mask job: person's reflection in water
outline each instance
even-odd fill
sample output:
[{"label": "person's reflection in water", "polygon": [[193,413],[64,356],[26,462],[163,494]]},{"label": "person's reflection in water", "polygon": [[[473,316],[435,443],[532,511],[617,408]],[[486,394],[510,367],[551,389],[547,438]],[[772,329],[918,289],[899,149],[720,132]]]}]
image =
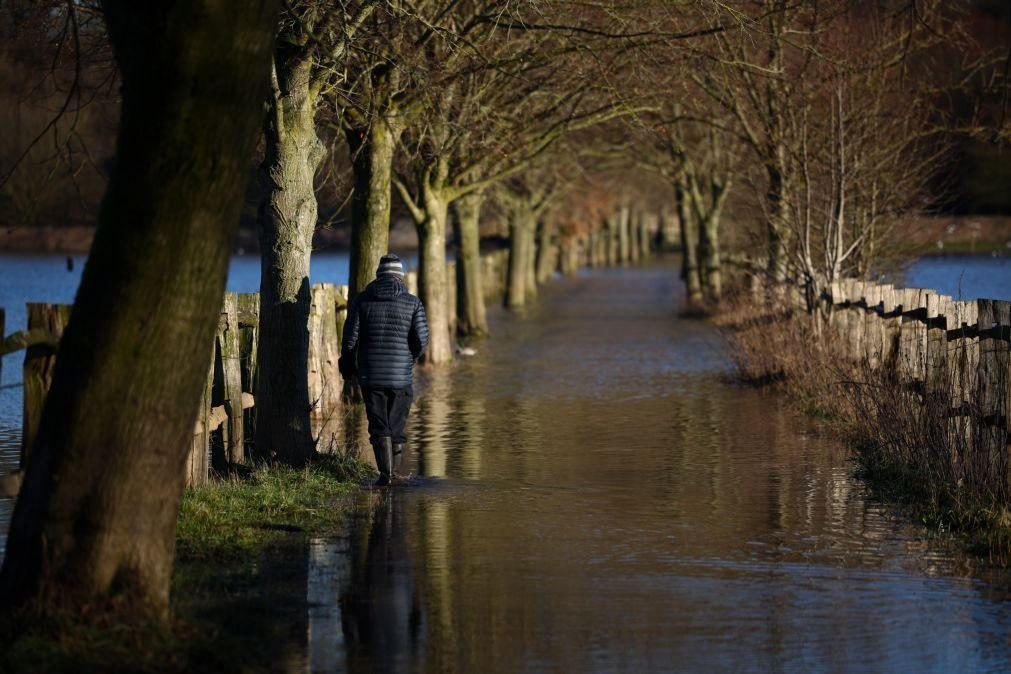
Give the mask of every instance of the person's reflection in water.
[{"label": "person's reflection in water", "polygon": [[365,518],[353,531],[352,552],[353,560],[349,583],[341,592],[341,617],[350,671],[402,671],[415,659],[423,632],[422,613],[416,599],[410,561],[404,533],[402,497],[396,492],[389,492],[375,497],[371,513],[371,523]]}]

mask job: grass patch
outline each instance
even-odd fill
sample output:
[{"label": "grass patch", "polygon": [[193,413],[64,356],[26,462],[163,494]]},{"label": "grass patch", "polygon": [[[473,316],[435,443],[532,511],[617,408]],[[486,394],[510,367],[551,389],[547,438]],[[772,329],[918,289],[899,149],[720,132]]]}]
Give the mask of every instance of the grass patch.
[{"label": "grass patch", "polygon": [[114,606],[98,606],[78,614],[51,611],[43,616],[28,610],[0,619],[0,672],[267,672],[276,670],[289,654],[298,651],[304,632],[292,636],[290,626],[305,618],[306,547],[308,537],[338,532],[354,506],[353,495],[372,470],[349,453],[320,455],[305,469],[263,464],[203,487],[188,489],[183,496],[177,532],[177,551],[172,583],[172,623],[140,620]]},{"label": "grass patch", "polygon": [[303,531],[310,534],[331,530],[340,523],[344,512],[339,503],[372,473],[367,466],[352,456],[336,454],[318,456],[309,467],[302,469],[267,464],[256,466],[248,475],[231,477],[204,487],[187,490],[183,497],[177,531],[177,561],[237,561],[247,558],[277,534]]}]

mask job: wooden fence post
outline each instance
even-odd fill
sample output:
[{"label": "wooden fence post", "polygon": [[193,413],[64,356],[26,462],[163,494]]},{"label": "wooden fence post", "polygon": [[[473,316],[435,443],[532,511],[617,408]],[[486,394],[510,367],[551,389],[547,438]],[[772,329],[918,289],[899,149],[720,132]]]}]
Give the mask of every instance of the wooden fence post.
[{"label": "wooden fence post", "polygon": [[[37,344],[27,347],[23,367],[23,416],[21,456],[21,466],[25,468],[40,426],[45,400],[52,382],[52,377],[56,359],[56,350],[52,344]],[[27,330],[46,330],[53,336],[53,345],[58,343],[70,318],[72,305],[27,303]]]},{"label": "wooden fence post", "polygon": [[1006,332],[1009,324],[1009,302],[982,299],[976,301],[979,357],[977,381],[979,412],[978,445],[985,455],[977,458],[989,472],[996,471],[998,475],[1008,476],[1007,449],[1007,403],[1009,356]]},{"label": "wooden fence post", "polygon": [[[258,341],[259,317],[259,293],[241,293],[237,298],[240,345],[241,383],[242,391],[250,395],[255,395],[255,388]],[[255,436],[255,427],[256,411],[255,406],[243,410],[244,436],[246,444],[242,455],[249,456],[252,452],[252,443]]]},{"label": "wooden fence post", "polygon": [[940,394],[947,381],[947,331],[950,324],[949,316],[952,312],[951,297],[930,293],[927,298],[927,334],[925,354],[925,382],[927,394],[934,395]]},{"label": "wooden fence post", "polygon": [[863,297],[865,302],[864,325],[864,357],[868,367],[872,370],[879,369],[881,362],[881,347],[883,342],[881,318],[879,312],[882,288],[878,285],[873,283],[865,283]]},{"label": "wooden fence post", "polygon": [[848,342],[852,360],[859,363],[863,361],[864,323],[863,289],[864,282],[857,279],[849,279],[848,295],[850,303],[848,311],[848,330]]},{"label": "wooden fence post", "polygon": [[209,475],[209,457],[211,429],[209,428],[210,422],[211,400],[215,368],[215,362],[216,344],[212,344],[211,351],[212,355],[209,369],[197,414],[192,444],[187,463],[187,474],[186,484],[190,487],[205,485],[208,481]]},{"label": "wooden fence post", "polygon": [[881,314],[880,318],[881,328],[881,366],[894,373],[897,361],[898,343],[901,332],[901,323],[900,304],[898,300],[899,291],[891,285],[882,285],[881,298]]},{"label": "wooden fence post", "polygon": [[340,348],[337,323],[335,287],[331,284],[315,284],[312,288],[312,295],[309,322],[309,356],[308,361],[309,395],[312,406],[312,419],[319,420],[330,418],[339,404],[342,390],[338,367],[338,361]]},{"label": "wooden fence post", "polygon": [[238,309],[238,299],[236,293],[227,292],[224,297],[221,318],[217,335],[218,348],[221,358],[222,386],[222,403],[225,407],[227,419],[223,432],[225,459],[228,464],[241,464],[245,458],[244,415],[242,401],[242,366]]},{"label": "wooden fence post", "polygon": [[[4,308],[0,307],[0,343],[2,343],[6,334],[5,331],[5,312]],[[2,375],[3,367],[2,362],[3,356],[1,351],[0,353],[0,383],[2,383]]]}]

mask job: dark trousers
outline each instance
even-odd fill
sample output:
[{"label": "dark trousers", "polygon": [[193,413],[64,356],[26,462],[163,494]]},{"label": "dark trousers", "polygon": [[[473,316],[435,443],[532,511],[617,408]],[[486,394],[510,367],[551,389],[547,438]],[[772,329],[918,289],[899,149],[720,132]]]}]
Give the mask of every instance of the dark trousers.
[{"label": "dark trousers", "polygon": [[391,437],[394,443],[406,443],[405,427],[413,398],[413,392],[411,388],[399,389],[363,387],[363,394],[368,421],[369,434],[372,440],[386,436]]}]

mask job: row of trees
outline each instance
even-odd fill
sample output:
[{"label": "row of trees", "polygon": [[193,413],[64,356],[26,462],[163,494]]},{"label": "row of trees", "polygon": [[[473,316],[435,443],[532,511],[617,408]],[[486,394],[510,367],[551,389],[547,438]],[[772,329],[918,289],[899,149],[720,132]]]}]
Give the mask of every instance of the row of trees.
[{"label": "row of trees", "polygon": [[[488,333],[479,261],[483,223],[505,223],[511,251],[507,307],[522,307],[556,264],[548,253],[554,240],[579,241],[592,264],[630,257],[651,230],[679,229],[689,301],[718,300],[724,291],[723,252],[729,236],[772,276],[802,278],[813,296],[840,274],[867,270],[884,231],[920,201],[931,165],[943,152],[944,109],[937,100],[958,83],[923,78],[962,38],[950,3],[896,0],[868,3],[767,0],[610,3],[449,0],[271,0],[187,0],[157,6],[108,1],[59,3],[46,16],[66,14],[72,37],[81,35],[82,16],[101,16],[115,57],[123,97],[118,144],[95,238],[11,528],[0,588],[9,607],[35,599],[77,605],[118,595],[145,611],[165,612],[183,470],[249,166],[258,161],[258,228],[262,264],[255,445],[260,458],[304,466],[314,453],[306,372],[312,238],[318,222],[320,190],[350,186],[351,293],[362,291],[388,247],[391,218],[399,208],[414,222],[419,242],[419,288],[433,331],[427,362],[436,367],[452,359],[451,311],[461,338]],[[451,232],[457,263],[458,306],[447,307],[447,235]],[[955,50],[980,63],[985,55]]]}]

